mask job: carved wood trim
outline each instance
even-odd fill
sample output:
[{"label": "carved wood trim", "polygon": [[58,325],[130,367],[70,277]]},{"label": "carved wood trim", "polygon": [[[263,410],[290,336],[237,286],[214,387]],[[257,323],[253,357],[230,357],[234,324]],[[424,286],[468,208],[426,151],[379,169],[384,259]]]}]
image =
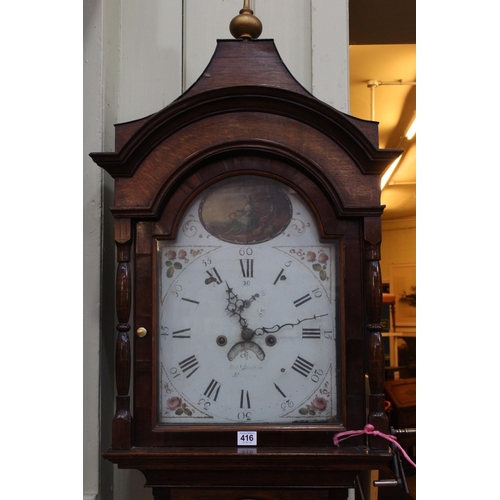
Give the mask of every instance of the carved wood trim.
[{"label": "carved wood trim", "polygon": [[130,266],[132,241],[130,220],[115,220],[115,240],[117,248],[116,301],[116,309],[118,321],[117,329],[118,333],[116,342],[115,363],[115,374],[117,395],[116,400],[116,411],[112,423],[112,445],[114,449],[130,449],[132,445],[132,418],[130,410],[130,394],[129,396],[131,365],[131,343],[128,333],[131,328],[129,321],[131,306],[132,279]]},{"label": "carved wood trim", "polygon": [[[380,218],[365,218],[364,228],[365,242],[365,281],[367,316],[368,353],[369,367],[368,371],[370,388],[368,423],[372,424],[376,429],[384,433],[388,433],[388,419],[385,413],[385,406],[384,383],[385,379],[384,356],[384,348],[381,334],[382,292],[382,283],[380,267],[380,257],[381,223]],[[387,442],[379,438],[370,436],[369,442],[372,449],[387,449]]]}]

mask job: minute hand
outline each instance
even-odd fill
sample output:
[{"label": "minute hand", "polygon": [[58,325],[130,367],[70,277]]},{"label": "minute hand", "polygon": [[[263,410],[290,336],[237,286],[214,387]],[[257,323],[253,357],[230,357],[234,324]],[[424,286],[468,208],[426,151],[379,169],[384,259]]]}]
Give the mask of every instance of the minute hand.
[{"label": "minute hand", "polygon": [[301,319],[294,323],[286,323],[282,325],[275,325],[269,328],[265,327],[259,328],[255,330],[255,335],[260,335],[272,333],[276,333],[284,327],[289,326],[293,327],[298,325],[303,322],[308,321],[315,320],[322,317],[327,316],[327,314],[320,315],[314,315],[313,317]]}]

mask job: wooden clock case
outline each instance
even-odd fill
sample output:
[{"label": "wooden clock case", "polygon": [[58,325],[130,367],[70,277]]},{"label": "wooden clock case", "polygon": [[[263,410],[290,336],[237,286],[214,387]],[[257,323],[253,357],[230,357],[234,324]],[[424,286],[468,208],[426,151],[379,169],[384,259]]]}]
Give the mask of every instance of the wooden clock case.
[{"label": "wooden clock case", "polygon": [[[379,261],[381,235],[380,174],[402,151],[378,149],[378,124],[350,117],[317,100],[292,77],[281,60],[272,40],[220,40],[211,62],[196,83],[176,101],[149,117],[116,126],[115,153],[91,153],[92,159],[115,179],[114,217],[118,264],[116,286],[118,330],[116,349],[116,413],[112,422],[112,447],[103,455],[120,467],[141,470],[156,499],[221,498],[345,498],[359,471],[388,468],[393,459],[383,439],[355,437],[335,447],[332,440],[336,432],[363,429],[367,421],[383,432],[388,432],[388,422],[384,410],[384,365],[380,323],[382,295]],[[317,218],[322,238],[339,238],[341,251],[340,315],[341,351],[337,365],[341,381],[341,425],[251,426],[259,435],[258,448],[237,448],[235,426],[187,427],[158,426],[156,420],[155,296],[154,237],[175,238],[185,208],[204,189],[223,178],[245,174],[274,178],[292,187],[303,196]],[[369,375],[371,396],[365,396],[365,373]],[[129,392],[132,372],[134,389],[133,398]]]}]

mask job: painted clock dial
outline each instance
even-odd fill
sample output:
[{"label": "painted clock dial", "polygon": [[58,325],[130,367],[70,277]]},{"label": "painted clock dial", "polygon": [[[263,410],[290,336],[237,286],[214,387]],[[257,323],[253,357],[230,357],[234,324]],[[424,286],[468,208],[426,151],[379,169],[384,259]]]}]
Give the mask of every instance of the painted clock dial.
[{"label": "painted clock dial", "polygon": [[274,180],[246,175],[220,181],[195,199],[186,212],[179,228],[177,240],[157,240],[158,299],[157,303],[158,341],[158,424],[256,424],[329,423],[339,421],[337,403],[337,325],[338,243],[321,241],[315,219],[307,205],[294,190]]}]

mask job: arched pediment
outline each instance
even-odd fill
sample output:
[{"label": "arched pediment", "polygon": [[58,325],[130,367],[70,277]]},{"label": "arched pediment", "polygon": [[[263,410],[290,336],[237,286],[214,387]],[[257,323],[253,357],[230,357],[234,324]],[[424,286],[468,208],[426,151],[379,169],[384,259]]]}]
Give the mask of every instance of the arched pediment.
[{"label": "arched pediment", "polygon": [[[246,152],[269,155],[282,160],[311,179],[331,197],[338,217],[381,212],[377,187],[381,173],[400,154],[399,150],[378,149],[377,123],[353,118],[316,99],[298,84],[282,62],[272,40],[246,42],[234,41],[218,41],[217,50],[202,76],[186,93],[167,107],[149,117],[116,126],[116,151],[112,153],[92,153],[92,158],[116,179],[115,194],[115,209],[124,216],[158,218],[160,209],[173,195],[172,189],[211,159],[223,157],[240,157]],[[264,60],[271,63],[272,71],[258,71]]]}]

